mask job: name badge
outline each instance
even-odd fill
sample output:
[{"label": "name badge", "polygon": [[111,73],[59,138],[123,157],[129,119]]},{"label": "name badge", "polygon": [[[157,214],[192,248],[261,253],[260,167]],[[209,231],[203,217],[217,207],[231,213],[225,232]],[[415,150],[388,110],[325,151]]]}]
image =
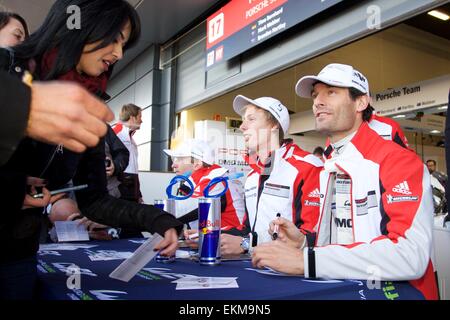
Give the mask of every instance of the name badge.
[{"label": "name badge", "polygon": [[266,194],[279,197],[285,198],[289,198],[290,191],[290,187],[288,186],[281,185],[270,183],[266,183],[264,187],[263,193]]},{"label": "name badge", "polygon": [[245,198],[247,199],[252,197],[256,197],[257,195],[257,187],[253,187],[251,188],[245,189]]}]

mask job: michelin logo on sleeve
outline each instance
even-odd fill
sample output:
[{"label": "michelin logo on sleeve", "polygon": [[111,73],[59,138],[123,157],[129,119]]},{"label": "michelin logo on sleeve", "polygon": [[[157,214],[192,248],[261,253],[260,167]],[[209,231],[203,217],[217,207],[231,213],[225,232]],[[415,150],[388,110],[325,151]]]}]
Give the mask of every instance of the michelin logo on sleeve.
[{"label": "michelin logo on sleeve", "polygon": [[305,200],[304,205],[307,206],[311,206],[320,207],[320,202],[308,201],[310,200]]},{"label": "michelin logo on sleeve", "polygon": [[387,203],[389,204],[399,202],[414,202],[418,201],[419,197],[417,196],[412,195],[412,193],[409,186],[407,181],[406,180],[396,185],[391,189],[393,190],[391,191],[402,195],[394,195],[388,194],[387,197]]},{"label": "michelin logo on sleeve", "polygon": [[387,195],[387,203],[389,204],[399,202],[417,202],[419,197],[417,196],[397,196]]}]

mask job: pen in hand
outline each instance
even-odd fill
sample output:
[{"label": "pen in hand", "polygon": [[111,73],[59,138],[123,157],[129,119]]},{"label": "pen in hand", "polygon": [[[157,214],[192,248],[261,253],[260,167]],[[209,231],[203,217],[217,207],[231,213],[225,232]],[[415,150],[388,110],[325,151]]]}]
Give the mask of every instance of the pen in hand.
[{"label": "pen in hand", "polygon": [[199,234],[197,233],[193,233],[195,234],[191,234],[186,238],[189,240],[193,240],[198,238],[199,236]]},{"label": "pen in hand", "polygon": [[[272,234],[272,239],[275,240],[278,238],[279,226],[280,225],[275,224],[274,226],[274,230]],[[278,218],[282,215],[279,213],[277,213],[276,216]]]},{"label": "pen in hand", "polygon": [[[86,184],[84,185],[74,186],[66,188],[50,191],[50,195],[53,195],[67,192],[81,190],[86,188],[89,186]],[[40,194],[35,194],[31,196],[34,198],[41,198],[45,195],[42,193],[38,193]]]}]

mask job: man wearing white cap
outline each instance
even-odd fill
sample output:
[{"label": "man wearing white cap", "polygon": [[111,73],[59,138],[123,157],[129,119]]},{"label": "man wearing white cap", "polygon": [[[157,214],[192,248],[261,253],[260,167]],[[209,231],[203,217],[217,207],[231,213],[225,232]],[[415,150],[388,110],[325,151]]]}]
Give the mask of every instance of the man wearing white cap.
[{"label": "man wearing white cap", "polygon": [[280,101],[270,97],[264,97],[252,99],[239,95],[234,99],[233,106],[234,110],[243,117],[243,122],[240,129],[243,133],[248,153],[246,160],[252,170],[248,173],[245,185],[246,218],[245,220],[247,237],[225,235],[221,240],[222,252],[234,254],[248,251],[257,244],[273,240],[268,231],[270,222],[277,216],[281,216],[293,222],[295,226],[303,232],[311,231],[317,221],[319,213],[319,173],[323,163],[316,157],[300,148],[289,139],[285,141],[284,136],[288,133],[289,123],[289,114],[287,109]]},{"label": "man wearing white cap", "polygon": [[302,248],[305,236],[298,232],[290,221],[282,219],[275,220],[271,225],[271,231],[277,224],[282,240],[256,248],[252,262],[259,267],[269,267],[292,274],[304,274],[306,278],[368,279],[382,281],[392,281],[407,280],[428,299],[437,299],[438,295],[432,261],[432,246],[433,206],[429,175],[426,168],[417,155],[393,142],[382,138],[367,125],[372,111],[369,107],[369,85],[366,77],[349,65],[331,64],[322,69],[318,76],[306,76],[300,79],[296,86],[296,93],[301,97],[312,98],[316,129],[327,136],[330,142],[325,154],[326,158],[324,169],[320,174],[320,217],[314,232],[306,236],[308,247]]},{"label": "man wearing white cap", "polygon": [[[390,118],[377,115],[373,113],[374,109],[370,104],[370,97],[369,99],[369,104],[363,113],[364,121],[367,121],[370,128],[376,132],[383,138],[387,140],[391,140],[403,147],[409,149],[409,144],[399,124],[394,120]],[[348,79],[349,72],[347,76],[341,77],[339,76],[340,68],[346,67],[346,65],[338,64],[330,64],[319,73],[318,77],[323,76],[328,77],[332,76],[330,85],[343,86],[348,85],[349,93],[354,100],[363,93],[369,97],[370,95],[368,82],[363,75],[356,70],[351,71],[355,79]],[[310,78],[303,80],[309,83],[315,82],[317,78]],[[301,95],[298,90],[297,94],[302,97],[309,93],[303,92]],[[327,145],[330,143],[327,140]]]},{"label": "man wearing white cap", "polygon": [[[197,210],[198,204],[197,198],[202,197],[205,189],[210,181],[214,178],[227,175],[228,170],[214,163],[215,159],[214,151],[209,146],[206,142],[196,139],[189,139],[173,150],[165,149],[164,151],[172,160],[172,168],[177,175],[182,175],[189,171],[192,172],[189,178],[194,186],[194,193],[190,199],[177,201],[177,216],[180,221],[187,224],[194,221],[198,220],[198,214]],[[228,181],[229,188],[225,194],[221,197],[221,225],[223,233],[231,229],[242,229],[242,221],[245,213],[243,197],[238,184],[234,181]],[[178,192],[182,194],[187,194],[190,190],[188,186],[182,185]],[[217,189],[222,188],[217,185]],[[213,188],[212,194],[215,193]]]}]

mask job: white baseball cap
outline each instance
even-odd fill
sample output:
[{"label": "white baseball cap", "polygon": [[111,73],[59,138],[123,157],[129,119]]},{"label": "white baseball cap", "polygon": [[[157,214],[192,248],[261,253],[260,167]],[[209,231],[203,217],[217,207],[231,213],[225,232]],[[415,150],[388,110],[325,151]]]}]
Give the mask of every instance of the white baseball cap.
[{"label": "white baseball cap", "polygon": [[242,95],[235,96],[233,103],[233,107],[236,113],[243,116],[245,107],[250,104],[263,109],[271,113],[280,124],[283,131],[285,135],[287,134],[290,122],[289,114],[287,108],[278,100],[271,97],[261,97],[253,100]]},{"label": "white baseball cap", "polygon": [[170,149],[163,149],[164,153],[171,157],[192,157],[200,160],[210,165],[213,165],[215,161],[215,157],[214,152],[209,146],[206,142],[198,139],[188,139],[176,148],[172,150]]},{"label": "white baseball cap", "polygon": [[311,93],[313,89],[313,85],[317,82],[321,82],[331,86],[338,87],[354,88],[366,94],[369,94],[369,84],[367,78],[361,73],[349,65],[333,63],[324,67],[317,76],[310,75],[302,77],[297,83],[295,89],[298,96],[306,98],[311,98]]}]

